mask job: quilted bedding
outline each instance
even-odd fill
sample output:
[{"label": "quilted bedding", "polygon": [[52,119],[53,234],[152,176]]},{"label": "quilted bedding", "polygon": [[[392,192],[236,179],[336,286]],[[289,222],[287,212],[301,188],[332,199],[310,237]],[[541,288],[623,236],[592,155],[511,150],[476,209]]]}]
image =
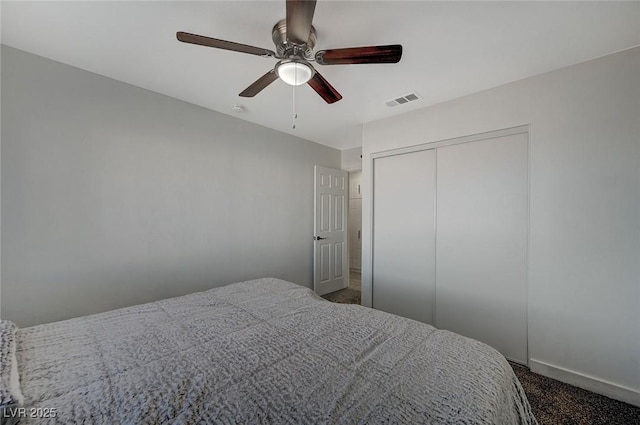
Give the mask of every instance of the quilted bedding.
[{"label": "quilted bedding", "polygon": [[21,329],[16,334],[19,371],[26,409],[41,413],[54,408],[48,418],[26,415],[21,422],[27,424],[235,424],[321,424],[328,423],[351,424],[397,423],[416,424],[536,424],[527,400],[515,375],[502,355],[483,343],[407,319],[360,306],[336,304],[321,299],[306,288],[277,279],[266,278],[231,285],[194,294],[65,321]]}]

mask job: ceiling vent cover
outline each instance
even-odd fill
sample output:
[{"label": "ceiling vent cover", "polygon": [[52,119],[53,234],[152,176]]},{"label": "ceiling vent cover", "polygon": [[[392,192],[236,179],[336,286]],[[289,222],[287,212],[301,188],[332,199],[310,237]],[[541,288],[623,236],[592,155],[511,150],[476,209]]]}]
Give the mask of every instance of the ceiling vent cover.
[{"label": "ceiling vent cover", "polygon": [[421,99],[421,96],[414,92],[385,102],[386,106],[393,107],[404,104]]}]

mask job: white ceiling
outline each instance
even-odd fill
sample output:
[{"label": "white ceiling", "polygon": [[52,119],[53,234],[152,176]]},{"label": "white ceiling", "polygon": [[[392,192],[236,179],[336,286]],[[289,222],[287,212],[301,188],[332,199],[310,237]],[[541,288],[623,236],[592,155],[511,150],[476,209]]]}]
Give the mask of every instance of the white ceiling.
[{"label": "white ceiling", "polygon": [[[317,49],[400,43],[405,47],[400,64],[329,66],[317,66],[318,70],[345,98],[333,105],[327,105],[309,86],[301,86],[296,91],[298,117],[296,130],[291,129],[292,88],[278,80],[254,98],[240,98],[237,94],[275,65],[276,60],[181,43],[175,39],[175,31],[184,31],[272,49],[271,27],[285,15],[285,0],[252,2],[244,1],[167,1],[109,2],[81,1],[64,2],[2,1],[2,43],[20,49],[313,141],[341,149],[360,146],[362,123],[399,114],[632,47],[640,44],[640,2],[534,2],[318,1],[314,21],[318,36]],[[389,108],[385,101],[416,91],[424,98],[406,105]],[[231,110],[235,103],[246,108],[240,114]]]}]

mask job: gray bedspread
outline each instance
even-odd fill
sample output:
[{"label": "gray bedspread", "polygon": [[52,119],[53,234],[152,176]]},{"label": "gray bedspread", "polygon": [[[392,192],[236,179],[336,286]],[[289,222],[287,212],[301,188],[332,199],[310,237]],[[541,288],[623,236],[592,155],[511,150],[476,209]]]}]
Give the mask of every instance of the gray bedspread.
[{"label": "gray bedspread", "polygon": [[102,424],[265,424],[374,424],[378,423],[435,424],[536,424],[520,384],[503,356],[483,343],[407,319],[359,306],[335,304],[321,299],[306,288],[277,279],[264,278],[184,296],[70,320],[21,329],[17,332],[17,357],[26,408],[55,408],[55,418],[24,418],[21,423]]}]

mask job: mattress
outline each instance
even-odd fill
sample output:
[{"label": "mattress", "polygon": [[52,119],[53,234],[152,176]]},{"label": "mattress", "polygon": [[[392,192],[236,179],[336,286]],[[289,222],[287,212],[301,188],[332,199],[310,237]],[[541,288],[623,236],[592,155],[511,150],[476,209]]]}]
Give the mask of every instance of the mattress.
[{"label": "mattress", "polygon": [[522,388],[505,358],[486,344],[404,318],[360,306],[336,304],[323,300],[307,288],[277,279],[265,278],[230,285],[202,292],[64,321],[16,330],[16,354],[25,408],[20,424],[76,423],[89,424],[373,424],[377,423],[436,424],[537,424]]}]

